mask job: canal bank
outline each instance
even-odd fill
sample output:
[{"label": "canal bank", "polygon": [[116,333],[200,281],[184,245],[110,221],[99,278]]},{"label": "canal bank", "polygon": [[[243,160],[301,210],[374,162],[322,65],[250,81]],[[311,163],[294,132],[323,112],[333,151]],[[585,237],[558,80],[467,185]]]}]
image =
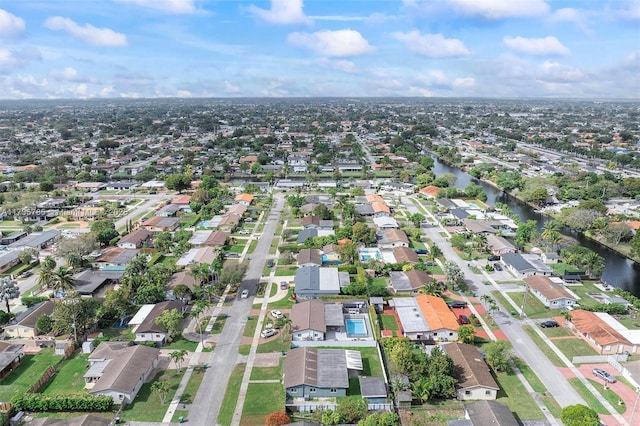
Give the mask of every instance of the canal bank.
[{"label": "canal bank", "polygon": [[[560,232],[564,235],[571,238],[581,245],[597,253],[605,259],[605,269],[601,277],[603,281],[611,285],[625,290],[640,298],[640,265],[615,251],[584,235],[567,227],[563,227]],[[434,165],[433,172],[438,176],[444,173],[452,173],[456,178],[455,186],[460,189],[464,189],[470,182],[480,185],[487,195],[487,204],[494,206],[498,203],[506,204],[511,211],[519,216],[522,221],[534,220],[538,225],[539,230],[543,229],[545,223],[552,218],[537,211],[529,205],[493,185],[475,178],[458,168],[444,163],[434,157]]]}]

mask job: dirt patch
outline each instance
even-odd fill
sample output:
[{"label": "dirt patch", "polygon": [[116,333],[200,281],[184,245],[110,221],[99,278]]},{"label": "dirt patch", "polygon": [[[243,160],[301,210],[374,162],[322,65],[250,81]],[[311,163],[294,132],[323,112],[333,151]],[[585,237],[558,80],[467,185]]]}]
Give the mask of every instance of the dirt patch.
[{"label": "dirt patch", "polygon": [[254,367],[275,367],[279,365],[280,359],[282,355],[279,353],[276,352],[272,353],[257,353],[254,362]]}]

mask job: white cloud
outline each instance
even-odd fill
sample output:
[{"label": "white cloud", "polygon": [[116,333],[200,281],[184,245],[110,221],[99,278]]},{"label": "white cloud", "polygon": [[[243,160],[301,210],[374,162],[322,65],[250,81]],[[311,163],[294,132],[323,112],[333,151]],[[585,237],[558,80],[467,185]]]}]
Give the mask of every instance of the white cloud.
[{"label": "white cloud", "polygon": [[463,42],[457,39],[447,39],[441,34],[426,34],[422,35],[419,31],[414,30],[406,33],[398,32],[391,34],[394,38],[405,43],[406,47],[410,50],[420,55],[433,58],[437,58],[452,57],[468,55],[470,52],[465,46]]},{"label": "white cloud", "polygon": [[192,97],[192,93],[190,91],[186,90],[178,90],[176,93],[176,97],[181,98],[188,98]]},{"label": "white cloud", "polygon": [[550,36],[542,38],[535,38],[513,37],[507,36],[503,38],[503,43],[509,48],[513,50],[531,55],[565,55],[570,53],[569,49],[563,45],[556,37]]},{"label": "white cloud", "polygon": [[60,80],[68,80],[73,81],[78,79],[78,73],[76,69],[69,67],[62,69],[55,69],[50,71],[49,75],[54,78]]},{"label": "white cloud", "polygon": [[548,21],[555,24],[573,23],[573,24],[582,31],[587,34],[593,34],[586,12],[582,10],[571,8],[562,8],[556,10],[549,16]]},{"label": "white cloud", "polygon": [[545,0],[445,0],[457,11],[466,15],[480,16],[487,19],[496,19],[520,17],[533,17],[545,15],[549,10],[549,6]]},{"label": "white cloud", "polygon": [[313,20],[305,15],[303,11],[303,0],[271,0],[271,9],[263,9],[251,4],[247,9],[250,13],[259,18],[270,23],[277,24],[304,24],[309,25],[313,24]]},{"label": "white cloud", "polygon": [[23,19],[12,14],[0,8],[0,37],[13,37],[23,33],[25,30],[25,23]]},{"label": "white cloud", "polygon": [[197,10],[195,6],[195,0],[114,0],[115,2],[132,4],[137,6],[174,14],[191,14],[196,12]]},{"label": "white cloud", "polygon": [[329,57],[344,57],[364,55],[373,51],[367,40],[357,31],[349,29],[332,31],[329,30],[312,33],[302,33],[298,32],[289,34],[286,41],[292,45],[313,51],[322,56]]},{"label": "white cloud", "polygon": [[42,56],[38,50],[33,48],[26,48],[19,50],[12,50],[0,48],[0,71],[5,70],[12,70],[25,67],[33,60],[41,60]]},{"label": "white cloud", "polygon": [[475,79],[471,77],[465,77],[461,78],[455,78],[452,84],[455,89],[466,89],[474,87],[476,83]]},{"label": "white cloud", "polygon": [[633,21],[640,20],[640,0],[630,0],[627,5],[618,11],[618,15],[621,19],[625,20],[629,20]]},{"label": "white cloud", "polygon": [[348,73],[353,73],[357,71],[357,67],[352,61],[344,60],[331,60],[326,58],[322,58],[319,62],[320,65],[329,68],[334,69]]},{"label": "white cloud", "polygon": [[571,83],[581,81],[585,79],[585,75],[581,70],[563,65],[557,62],[545,61],[540,67],[541,73],[538,78],[542,81],[556,83]]},{"label": "white cloud", "polygon": [[88,24],[82,26],[78,24],[70,19],[58,16],[48,18],[43,25],[49,29],[55,31],[62,31],[76,38],[92,45],[107,46],[126,46],[128,43],[125,35],[106,28],[98,28]]},{"label": "white cloud", "polygon": [[224,89],[225,93],[238,93],[240,92],[240,88],[238,86],[234,85],[228,81],[226,79],[224,82]]}]

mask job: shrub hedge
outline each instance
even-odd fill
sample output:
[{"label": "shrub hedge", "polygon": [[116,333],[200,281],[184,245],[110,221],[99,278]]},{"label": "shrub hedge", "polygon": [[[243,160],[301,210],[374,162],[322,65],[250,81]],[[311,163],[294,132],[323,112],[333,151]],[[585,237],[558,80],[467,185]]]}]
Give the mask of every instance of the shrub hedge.
[{"label": "shrub hedge", "polygon": [[80,411],[108,411],[112,409],[113,401],[111,397],[102,395],[97,396],[77,394],[65,395],[46,395],[35,393],[26,393],[28,394],[16,395],[11,399],[11,402],[17,410],[21,410],[41,412]]}]

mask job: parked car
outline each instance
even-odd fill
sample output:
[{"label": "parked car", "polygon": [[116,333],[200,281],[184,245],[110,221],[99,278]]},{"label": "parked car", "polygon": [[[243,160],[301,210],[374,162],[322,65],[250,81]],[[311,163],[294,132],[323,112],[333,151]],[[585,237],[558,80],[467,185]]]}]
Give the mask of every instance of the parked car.
[{"label": "parked car", "polygon": [[272,266],[273,268],[274,264],[273,260],[268,260],[267,263],[267,267],[271,268]]},{"label": "parked car", "polygon": [[268,329],[264,329],[261,333],[261,337],[264,338],[268,338],[273,336],[277,334],[277,330],[272,328],[266,328]]},{"label": "parked car", "polygon": [[243,289],[245,290],[242,290],[241,295],[241,299],[245,299],[248,298],[249,292],[247,289]]},{"label": "parked car", "polygon": [[487,258],[488,261],[496,261],[500,260],[500,256],[494,255],[492,255]]},{"label": "parked car", "polygon": [[281,311],[277,310],[272,310],[270,313],[273,317],[278,319],[283,318],[284,318],[284,314]]},{"label": "parked car", "polygon": [[497,271],[503,271],[503,267],[498,263],[494,263],[493,266],[493,268]]},{"label": "parked car", "polygon": [[18,277],[22,279],[27,278],[33,275],[33,273],[29,271],[26,271],[19,275],[20,276]]},{"label": "parked car", "polygon": [[446,290],[447,288],[446,284],[442,281],[438,281],[438,283],[437,283],[442,290]]},{"label": "parked car", "polygon": [[465,315],[459,315],[458,319],[459,319],[460,324],[470,324],[469,318]]},{"label": "parked car", "polygon": [[424,255],[428,254],[428,251],[425,249],[415,249],[414,252],[419,255]]},{"label": "parked car", "polygon": [[545,328],[552,328],[557,327],[560,325],[554,320],[548,320],[540,323],[540,327]]},{"label": "parked car", "polygon": [[613,383],[617,382],[616,378],[614,377],[606,371],[601,369],[595,368],[592,370],[594,375],[600,378],[609,383]]},{"label": "parked car", "polygon": [[285,281],[281,281],[280,284],[280,289],[284,290],[288,288],[288,283]]},{"label": "parked car", "polygon": [[456,301],[448,303],[449,308],[454,309],[460,309],[466,307],[466,302],[460,301]]}]

